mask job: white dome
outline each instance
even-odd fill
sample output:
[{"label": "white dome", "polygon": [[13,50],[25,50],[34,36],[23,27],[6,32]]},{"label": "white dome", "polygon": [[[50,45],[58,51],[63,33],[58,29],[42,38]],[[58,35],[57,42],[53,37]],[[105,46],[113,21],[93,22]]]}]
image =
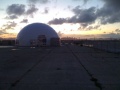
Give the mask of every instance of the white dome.
[{"label": "white dome", "polygon": [[30,24],[24,27],[18,34],[16,39],[19,43],[19,46],[30,46],[31,45],[30,42],[32,40],[37,40],[38,38],[38,36],[43,35],[46,37],[46,45],[50,45],[50,42],[51,38],[59,38],[59,37],[55,31],[54,29],[47,25],[42,23],[32,23],[34,24]]}]

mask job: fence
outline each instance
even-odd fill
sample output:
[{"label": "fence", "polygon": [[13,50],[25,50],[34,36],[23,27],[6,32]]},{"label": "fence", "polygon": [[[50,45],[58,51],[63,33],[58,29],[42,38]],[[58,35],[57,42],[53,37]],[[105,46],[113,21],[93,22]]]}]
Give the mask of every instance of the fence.
[{"label": "fence", "polygon": [[83,40],[83,45],[86,46],[87,46],[100,49],[111,52],[120,53],[120,40],[85,40],[84,42]]}]

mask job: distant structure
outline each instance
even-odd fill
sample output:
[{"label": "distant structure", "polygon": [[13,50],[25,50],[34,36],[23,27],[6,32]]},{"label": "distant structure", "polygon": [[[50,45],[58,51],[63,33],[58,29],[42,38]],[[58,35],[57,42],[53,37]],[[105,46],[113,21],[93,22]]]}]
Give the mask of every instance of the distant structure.
[{"label": "distant structure", "polygon": [[16,40],[16,46],[60,46],[60,39],[58,35],[57,34],[54,29],[47,25],[42,23],[33,23],[31,24],[30,24],[24,27],[18,34]]},{"label": "distant structure", "polygon": [[15,40],[13,39],[0,39],[0,46],[14,46],[15,44]]}]

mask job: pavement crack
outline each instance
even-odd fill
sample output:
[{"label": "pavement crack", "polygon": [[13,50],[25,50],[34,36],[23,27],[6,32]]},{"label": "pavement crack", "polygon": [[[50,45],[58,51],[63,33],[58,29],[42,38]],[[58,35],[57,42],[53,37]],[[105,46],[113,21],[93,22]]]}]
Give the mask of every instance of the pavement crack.
[{"label": "pavement crack", "polygon": [[[14,82],[13,82],[8,90],[11,90],[11,88],[16,86],[28,73],[32,71],[32,69],[36,67],[41,61],[41,60],[37,60],[39,61],[36,63],[31,67],[22,75]],[[52,51],[51,49],[47,54],[47,55],[44,55],[42,59],[43,60],[44,58],[45,60],[46,56],[48,56]]]},{"label": "pavement crack", "polygon": [[101,90],[103,89],[102,84],[98,82],[99,81],[95,78],[93,76],[90,80],[94,82],[95,86],[99,88]]},{"label": "pavement crack", "polygon": [[101,90],[103,89],[102,85],[99,81],[98,83],[98,79],[94,77],[93,76],[90,72],[85,66],[84,64],[83,66],[83,64],[79,59],[78,57],[72,50],[69,46],[67,46],[68,48],[72,53],[75,57],[76,59],[84,69],[91,78],[90,80],[93,82],[94,82],[95,86],[99,88]]}]

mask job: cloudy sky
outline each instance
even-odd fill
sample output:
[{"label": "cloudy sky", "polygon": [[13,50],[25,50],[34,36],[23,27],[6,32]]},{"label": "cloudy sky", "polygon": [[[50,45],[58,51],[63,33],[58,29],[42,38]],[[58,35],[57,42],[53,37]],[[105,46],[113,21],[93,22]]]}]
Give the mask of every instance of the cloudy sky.
[{"label": "cloudy sky", "polygon": [[98,37],[101,38],[120,38],[120,0],[0,0],[0,38],[9,38],[16,37],[16,36],[21,29],[25,26],[31,23],[38,22],[47,24],[51,26],[60,36],[61,37],[69,37],[69,36],[81,38],[81,37],[90,38]]}]

